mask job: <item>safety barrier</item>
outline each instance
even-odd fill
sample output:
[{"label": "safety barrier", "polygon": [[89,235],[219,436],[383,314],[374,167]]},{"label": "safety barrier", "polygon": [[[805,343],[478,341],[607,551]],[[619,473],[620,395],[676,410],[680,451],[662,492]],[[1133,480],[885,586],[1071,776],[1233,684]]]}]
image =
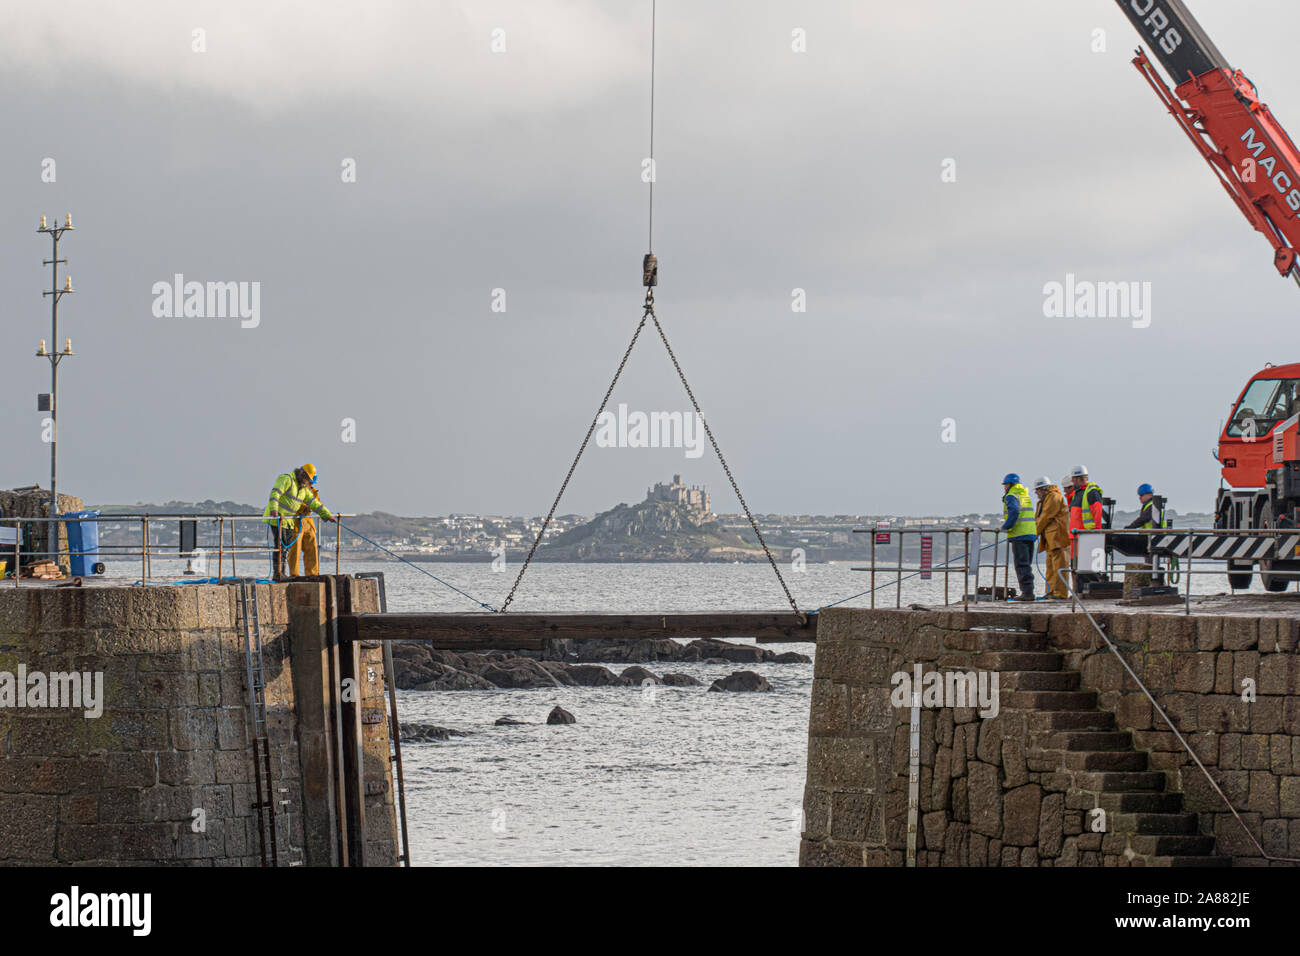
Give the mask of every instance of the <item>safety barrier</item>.
[{"label": "safety barrier", "polygon": [[[1295,561],[1295,569],[1270,566],[1258,572],[1272,579],[1292,580],[1300,578],[1300,529],[1253,529],[1245,530],[1161,528],[1074,530],[1070,569],[1075,582],[1079,573],[1113,576],[1140,574],[1183,585],[1184,611],[1190,615],[1193,576],[1228,576],[1230,589],[1238,590],[1234,583],[1238,575],[1254,575],[1253,562]],[[832,607],[870,594],[872,608],[876,608],[876,592],[888,588],[895,589],[895,607],[901,607],[901,584],[908,579],[944,575],[944,604],[951,604],[950,576],[961,575],[963,608],[972,600],[998,600],[999,574],[1003,593],[1009,599],[1016,589],[1008,540],[1001,529],[974,526],[855,528],[854,534],[872,534],[870,564],[852,569],[871,573],[871,588],[823,607]],[[908,536],[918,536],[920,561],[905,562]],[[1117,561],[1117,555],[1142,562],[1136,567],[1127,567]],[[1079,598],[1071,587],[1071,611],[1076,611]],[[893,578],[882,584],[876,583],[882,574]],[[951,553],[958,543],[961,553]]]},{"label": "safety barrier", "polygon": [[[990,569],[988,600],[993,600],[996,594],[999,566],[1002,572],[1004,591],[1010,588],[1010,550],[1001,529],[974,526],[912,527],[902,528],[880,526],[854,529],[854,534],[871,534],[870,566],[854,567],[854,571],[870,571],[872,584],[869,590],[834,603],[839,604],[870,593],[872,609],[876,607],[875,591],[888,587],[895,588],[896,607],[901,607],[901,583],[918,576],[944,575],[944,604],[950,603],[950,579],[954,574],[962,576],[962,605],[967,607],[972,596],[971,585],[973,579],[975,600],[980,600],[979,588],[985,566]],[[905,543],[909,534],[918,537],[919,561],[914,565],[904,564]],[[877,586],[876,581],[878,572],[893,573],[894,581]],[[935,544],[940,535],[943,541],[942,562],[936,562]],[[961,552],[953,557],[952,552],[954,535],[960,538]],[[985,560],[984,553],[990,550],[992,554]],[[954,562],[961,562],[961,567],[953,567]]]},{"label": "safety barrier", "polygon": [[[1183,596],[1185,613],[1190,614],[1193,575],[1228,576],[1230,590],[1237,591],[1234,575],[1253,576],[1255,562],[1270,562],[1270,567],[1260,569],[1261,576],[1288,581],[1300,578],[1300,529],[1209,529],[1189,528],[1109,529],[1070,532],[1077,542],[1070,564],[1078,582],[1077,573],[1115,575],[1141,574],[1185,584]],[[1146,562],[1134,568],[1116,565],[1116,554]],[[1294,569],[1271,566],[1273,561],[1297,562]],[[1071,609],[1075,610],[1077,598],[1071,587]],[[1137,553],[1130,549],[1136,544]]]},{"label": "safety barrier", "polygon": [[[60,564],[73,557],[92,558],[97,561],[139,562],[140,578],[137,584],[146,585],[157,579],[152,567],[153,559],[189,560],[191,569],[197,561],[200,569],[186,571],[196,579],[207,579],[212,559],[216,560],[215,578],[220,580],[228,576],[238,576],[238,559],[259,560],[267,573],[277,546],[269,538],[262,514],[151,512],[105,512],[96,517],[0,517],[0,530],[11,529],[0,545],[0,559],[11,565],[5,572],[12,575],[15,586],[38,579],[21,578],[21,567],[40,561]],[[102,540],[94,550],[59,550],[57,544],[49,547],[49,541],[57,541],[57,528],[49,526],[60,524],[96,523],[101,526],[126,523],[137,525],[130,544]],[[154,540],[158,527],[169,523],[180,523],[181,546],[192,543],[192,548],[182,551],[178,545],[163,545]],[[23,548],[24,532],[44,524],[46,549]],[[237,542],[237,530],[250,528],[250,524],[268,539],[262,546]],[[341,524],[335,524],[334,547],[335,574],[341,571]],[[339,519],[354,517],[348,514],[336,514]],[[167,582],[175,581],[175,575],[168,574]]]}]

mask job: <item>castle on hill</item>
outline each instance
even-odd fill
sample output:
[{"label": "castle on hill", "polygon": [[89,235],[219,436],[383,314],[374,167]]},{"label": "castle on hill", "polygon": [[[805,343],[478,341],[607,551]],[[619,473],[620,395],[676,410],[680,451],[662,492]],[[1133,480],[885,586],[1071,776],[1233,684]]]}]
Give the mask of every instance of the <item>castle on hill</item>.
[{"label": "castle on hill", "polygon": [[701,486],[687,486],[683,483],[681,474],[674,474],[670,484],[657,483],[647,491],[646,502],[661,501],[682,505],[702,516],[711,515],[711,497]]}]

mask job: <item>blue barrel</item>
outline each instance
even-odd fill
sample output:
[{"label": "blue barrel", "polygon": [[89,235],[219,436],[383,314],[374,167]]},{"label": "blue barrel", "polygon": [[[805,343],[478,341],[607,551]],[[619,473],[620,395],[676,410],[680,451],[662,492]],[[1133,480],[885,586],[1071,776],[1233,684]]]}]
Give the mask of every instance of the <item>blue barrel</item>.
[{"label": "blue barrel", "polygon": [[76,520],[80,519],[98,519],[101,515],[99,510],[89,510],[63,514],[66,524],[70,556],[70,570],[74,577],[88,576],[98,563],[98,520]]}]

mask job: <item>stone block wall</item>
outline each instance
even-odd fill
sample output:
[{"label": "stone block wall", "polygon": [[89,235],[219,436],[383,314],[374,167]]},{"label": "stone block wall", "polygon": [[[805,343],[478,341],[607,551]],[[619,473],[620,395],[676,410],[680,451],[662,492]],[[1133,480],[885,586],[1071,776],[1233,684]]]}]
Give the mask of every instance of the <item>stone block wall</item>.
[{"label": "stone block wall", "polygon": [[[73,672],[103,675],[102,715],[88,717],[82,708],[6,706],[0,686],[0,865],[130,863],[241,866],[261,864],[248,710],[245,657],[233,586],[181,585],[164,587],[0,587],[0,674]],[[285,584],[258,587],[280,866],[306,862],[304,851],[304,788]],[[361,609],[376,610],[373,582],[352,582]]]},{"label": "stone block wall", "polygon": [[[1236,865],[1268,865],[1114,655],[1099,642],[1083,614],[833,609],[821,613],[811,706],[801,865],[905,865],[910,708],[890,705],[891,675],[921,662],[927,670],[1001,670],[999,715],[981,718],[973,708],[921,709],[917,865],[999,866],[1177,865],[1175,853],[1204,854],[1183,860],[1224,858]],[[1271,855],[1300,857],[1300,704],[1296,622],[1281,618],[1241,618],[1119,613],[1098,618]],[[1062,689],[1047,693],[1017,686],[1017,649],[1061,658]],[[1072,754],[1053,741],[1074,729],[1086,737],[1132,738],[1125,752]],[[1144,835],[1142,821],[1156,820],[1161,820],[1188,823],[1169,836]],[[1093,831],[1088,813],[1099,806],[1110,811],[1106,831]],[[1255,700],[1242,701],[1243,679],[1254,680]],[[1078,715],[1056,713],[1063,698],[1080,708]],[[1113,791],[1149,788],[1160,792],[1134,796]],[[1178,843],[1200,849],[1169,850]]]},{"label": "stone block wall", "polygon": [[[1094,614],[1128,664],[1172,720],[1270,856],[1300,856],[1300,621],[1280,616],[1231,616]],[[1183,809],[1198,813],[1202,832],[1216,836],[1219,854],[1233,857],[1234,865],[1268,865],[1152,705],[1110,651],[1093,648],[1094,631],[1082,615],[1053,615],[1047,631],[1052,644],[1063,651],[1069,667],[1082,673],[1083,686],[1098,691],[1099,706],[1115,713],[1119,726],[1132,731],[1137,747],[1149,751],[1152,767],[1166,772],[1170,788],[1184,793]]]}]

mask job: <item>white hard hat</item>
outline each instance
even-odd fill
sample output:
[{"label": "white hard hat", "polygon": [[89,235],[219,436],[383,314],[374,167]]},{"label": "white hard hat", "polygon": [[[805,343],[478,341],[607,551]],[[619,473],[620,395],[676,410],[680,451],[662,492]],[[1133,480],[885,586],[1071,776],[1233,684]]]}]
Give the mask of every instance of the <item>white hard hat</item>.
[{"label": "white hard hat", "polygon": [[1071,471],[1071,477],[1087,477],[1089,473],[1087,467],[1084,465],[1080,464],[1074,466]]},{"label": "white hard hat", "polygon": [[1052,486],[1052,481],[1045,475],[1035,479],[1033,488],[1036,490]]}]

